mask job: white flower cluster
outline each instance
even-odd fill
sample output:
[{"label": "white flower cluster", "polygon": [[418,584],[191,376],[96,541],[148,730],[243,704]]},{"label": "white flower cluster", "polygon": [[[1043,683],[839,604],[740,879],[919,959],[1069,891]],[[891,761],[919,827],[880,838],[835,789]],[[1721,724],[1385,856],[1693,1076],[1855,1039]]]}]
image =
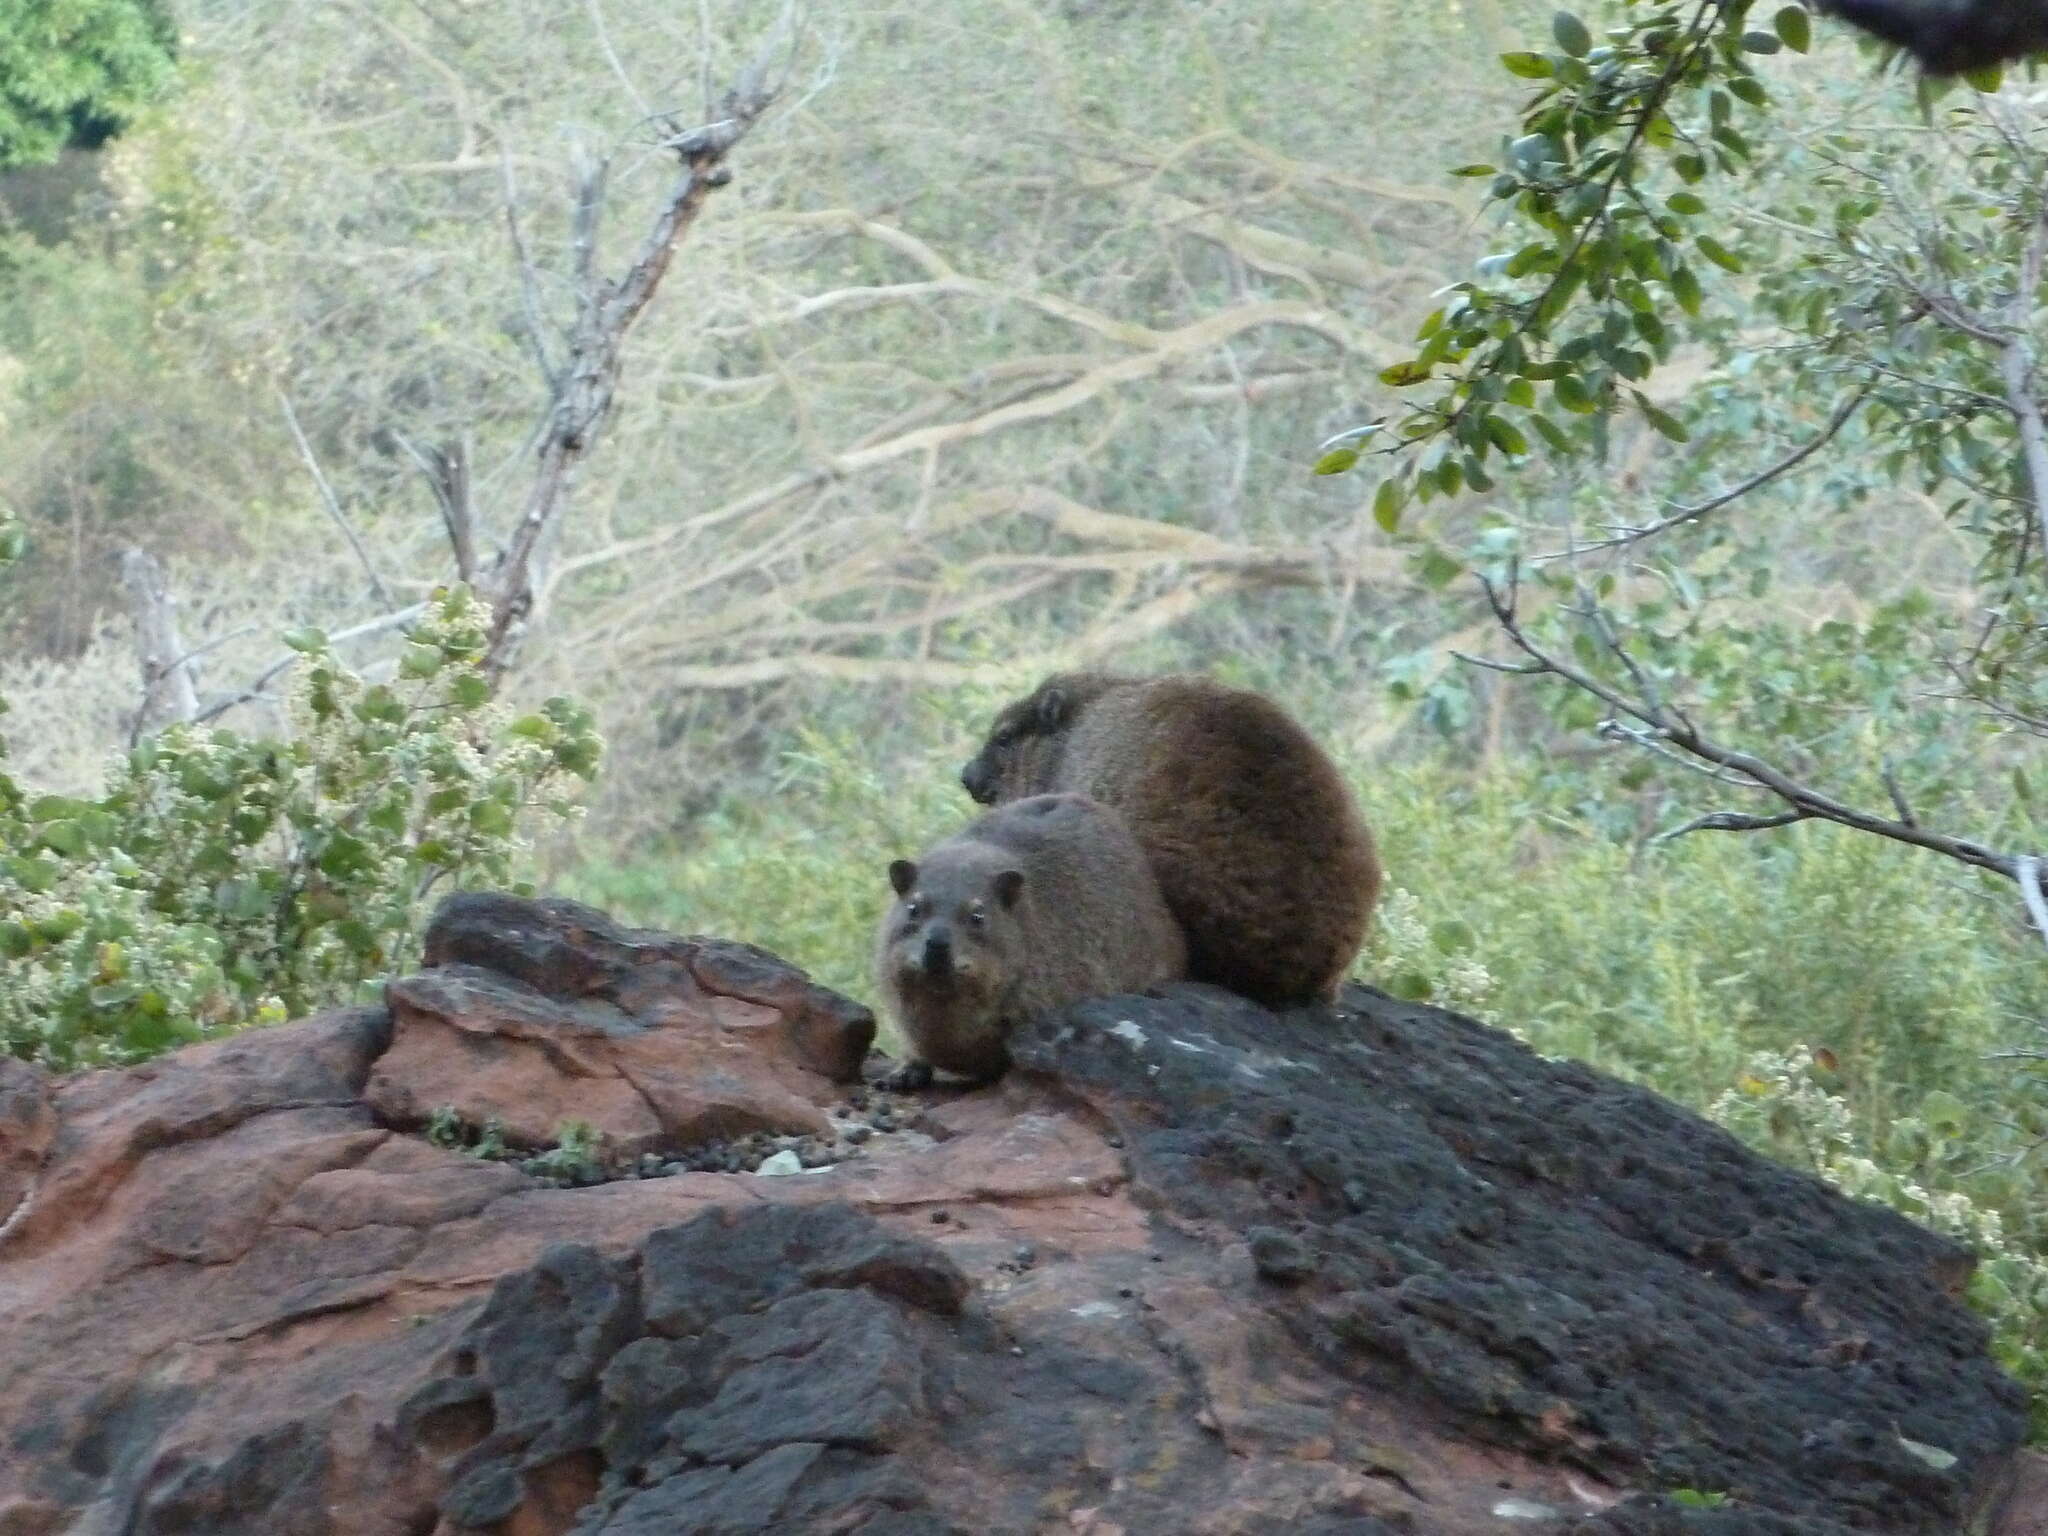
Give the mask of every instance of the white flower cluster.
[{"label": "white flower cluster", "polygon": [[1485,1018],[1484,1011],[1497,988],[1497,980],[1467,946],[1445,944],[1423,915],[1421,902],[1412,892],[1398,887],[1387,890],[1379,904],[1371,946],[1374,972],[1395,983],[1397,989],[1418,994],[1433,1003]]}]

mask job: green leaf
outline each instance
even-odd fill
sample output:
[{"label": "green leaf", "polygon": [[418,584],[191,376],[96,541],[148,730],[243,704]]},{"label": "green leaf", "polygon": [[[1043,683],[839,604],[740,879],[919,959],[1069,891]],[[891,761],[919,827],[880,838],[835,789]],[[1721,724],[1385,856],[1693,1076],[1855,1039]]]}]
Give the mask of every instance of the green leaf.
[{"label": "green leaf", "polygon": [[1717,1491],[1704,1491],[1687,1487],[1670,1489],[1668,1495],[1672,1502],[1683,1507],[1709,1509],[1724,1507],[1728,1501],[1727,1494]]},{"label": "green leaf", "polygon": [[1804,6],[1788,5],[1778,11],[1773,19],[1774,30],[1785,46],[1801,54],[1808,52],[1810,45],[1810,19]]},{"label": "green leaf", "polygon": [[491,691],[487,680],[479,673],[467,672],[455,679],[450,688],[451,699],[459,707],[465,710],[476,710],[489,701]]},{"label": "green leaf", "polygon": [[1372,511],[1375,522],[1386,532],[1393,535],[1398,529],[1405,498],[1402,481],[1398,477],[1390,476],[1382,481],[1375,494]]},{"label": "green leaf", "polygon": [[1681,265],[1673,270],[1669,279],[1669,286],[1677,303],[1688,315],[1697,316],[1701,307],[1702,295],[1698,280],[1689,268]]},{"label": "green leaf", "polygon": [[2003,77],[2003,67],[1995,64],[1984,68],[1965,72],[1962,77],[1973,90],[1985,94],[1994,94],[2001,88]]},{"label": "green leaf", "polygon": [[67,857],[75,857],[85,851],[87,844],[82,830],[77,822],[72,820],[62,820],[49,823],[41,829],[41,842],[54,852]]},{"label": "green leaf", "polygon": [[1690,216],[1700,214],[1706,211],[1706,203],[1695,194],[1680,190],[1666,198],[1666,203],[1673,211]]},{"label": "green leaf", "polygon": [[1592,40],[1589,30],[1577,16],[1567,11],[1560,10],[1554,16],[1552,26],[1553,36],[1562,50],[1573,57],[1583,57],[1591,50]]},{"label": "green leaf", "polygon": [[1539,413],[1528,417],[1529,424],[1557,455],[1568,457],[1577,455],[1577,447],[1561,428],[1546,416]]},{"label": "green leaf", "polygon": [[407,645],[401,655],[399,671],[402,676],[417,679],[432,677],[444,665],[444,658],[439,647],[412,643]]},{"label": "green leaf", "polygon": [[1345,473],[1357,464],[1361,455],[1357,449],[1349,447],[1340,447],[1323,455],[1313,466],[1313,473],[1320,476],[1332,476]]},{"label": "green leaf", "polygon": [[1695,238],[1696,247],[1711,261],[1729,272],[1739,273],[1745,270],[1743,262],[1711,236],[1702,234]]},{"label": "green leaf", "polygon": [[287,647],[302,654],[308,654],[324,650],[328,643],[325,633],[317,627],[305,626],[288,630],[279,638]]},{"label": "green leaf", "polygon": [[1659,408],[1640,392],[1632,390],[1632,394],[1641,413],[1661,435],[1675,442],[1683,443],[1690,441],[1690,433],[1683,423]]},{"label": "green leaf", "polygon": [[1583,379],[1578,374],[1566,374],[1559,377],[1553,385],[1554,396],[1560,406],[1576,414],[1590,414],[1598,409],[1597,401]]},{"label": "green leaf", "polygon": [[1501,61],[1508,72],[1518,77],[1528,79],[1550,79],[1556,73],[1551,61],[1542,54],[1531,52],[1510,52],[1501,55]]},{"label": "green leaf", "polygon": [[471,791],[465,786],[451,786],[436,791],[429,795],[426,801],[426,809],[429,815],[440,816],[465,805],[471,799]]},{"label": "green leaf", "polygon": [[1740,45],[1744,51],[1764,55],[1775,54],[1781,50],[1782,45],[1777,34],[1758,30],[1748,30],[1741,36]]},{"label": "green leaf", "polygon": [[1501,452],[1512,457],[1525,456],[1529,451],[1529,444],[1526,438],[1514,424],[1498,414],[1487,417],[1486,428],[1489,438]]},{"label": "green leaf", "polygon": [[1390,979],[1387,989],[1391,995],[1399,999],[1418,1002],[1427,1001],[1433,994],[1433,986],[1428,977],[1419,971],[1409,971],[1396,974]]},{"label": "green leaf", "polygon": [[1442,590],[1464,573],[1465,566],[1443,550],[1433,545],[1423,551],[1418,568],[1418,573],[1422,581],[1433,589]]},{"label": "green leaf", "polygon": [[1468,951],[1476,946],[1477,936],[1471,925],[1461,919],[1447,919],[1433,925],[1430,931],[1431,944],[1440,952],[1450,955]]},{"label": "green leaf", "polygon": [[1475,163],[1456,167],[1448,173],[1451,177],[1464,178],[1473,178],[1496,175],[1497,168],[1489,164]]},{"label": "green leaf", "polygon": [[1432,375],[1430,366],[1418,360],[1409,360],[1383,369],[1378,376],[1381,382],[1392,387],[1405,387],[1425,381]]},{"label": "green leaf", "polygon": [[512,830],[513,822],[511,811],[499,801],[489,800],[480,803],[472,807],[469,818],[471,825],[476,831],[489,835],[502,835]]},{"label": "green leaf", "polygon": [[1952,1139],[1967,1130],[1971,1121],[1970,1110],[1959,1097],[1944,1090],[1937,1089],[1929,1092],[1923,1099],[1919,1107],[1919,1117],[1931,1132],[1944,1139]]}]

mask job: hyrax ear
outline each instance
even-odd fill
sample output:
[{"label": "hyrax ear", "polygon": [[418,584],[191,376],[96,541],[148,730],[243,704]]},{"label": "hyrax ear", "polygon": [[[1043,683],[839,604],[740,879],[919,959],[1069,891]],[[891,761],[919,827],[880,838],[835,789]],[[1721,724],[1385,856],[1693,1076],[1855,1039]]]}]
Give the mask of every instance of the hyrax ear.
[{"label": "hyrax ear", "polygon": [[1066,690],[1057,686],[1048,686],[1041,689],[1035,711],[1037,728],[1044,732],[1054,732],[1067,725],[1072,713],[1072,700]]},{"label": "hyrax ear", "polygon": [[907,896],[914,886],[918,875],[918,868],[913,861],[898,858],[890,863],[888,871],[892,887],[899,897]]},{"label": "hyrax ear", "polygon": [[1011,868],[1000,871],[994,879],[994,891],[998,901],[1005,908],[1014,907],[1024,884],[1024,876],[1021,870]]}]

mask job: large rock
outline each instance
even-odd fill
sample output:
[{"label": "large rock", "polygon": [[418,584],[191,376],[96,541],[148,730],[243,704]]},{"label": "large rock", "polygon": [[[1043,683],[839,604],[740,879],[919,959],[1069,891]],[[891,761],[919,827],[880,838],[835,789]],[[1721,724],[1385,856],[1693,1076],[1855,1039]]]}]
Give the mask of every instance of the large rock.
[{"label": "large rock", "polygon": [[834,1084],[855,1079],[876,1031],[871,1012],[809,982],[802,972],[748,946],[622,928],[594,910],[563,900],[526,901],[489,894],[462,894],[445,902],[425,940],[426,971],[387,988],[396,1038],[370,1076],[367,1101],[386,1123],[416,1129],[445,1108],[474,1126],[495,1122],[508,1142],[532,1148],[553,1141],[564,1122],[582,1121],[626,1154],[760,1131],[823,1133],[828,1124],[822,1106],[840,1095]]},{"label": "large rock", "polygon": [[[492,1092],[533,1104],[572,1103],[608,1078],[592,1037],[673,1031],[710,1060],[815,1027],[842,1042],[861,1016],[760,952],[622,931],[582,909],[492,899],[438,924],[431,971],[393,990],[393,1010],[350,1010],[193,1049],[143,1068],[56,1081],[0,1068],[0,1213],[12,1206],[0,1253],[0,1536],[380,1536],[1027,1532],[1452,1536],[1569,1529],[1609,1536],[1929,1536],[2038,1530],[2039,1506],[1997,1512],[2024,1422],[2020,1394],[1985,1358],[1983,1329],[1954,1299],[1970,1260],[1947,1242],[1768,1163],[1655,1096],[1535,1055],[1473,1022],[1351,988],[1340,1007],[1277,1017],[1209,988],[1089,1003],[1023,1033],[1016,1072],[996,1089],[930,1097],[910,1133],[871,1133],[852,1159],[807,1175],[681,1174],[568,1190],[428,1144],[378,1105],[428,1103],[444,1086],[435,1054],[400,1050],[439,994],[520,999]],[[701,992],[776,1013],[739,1040]]]}]

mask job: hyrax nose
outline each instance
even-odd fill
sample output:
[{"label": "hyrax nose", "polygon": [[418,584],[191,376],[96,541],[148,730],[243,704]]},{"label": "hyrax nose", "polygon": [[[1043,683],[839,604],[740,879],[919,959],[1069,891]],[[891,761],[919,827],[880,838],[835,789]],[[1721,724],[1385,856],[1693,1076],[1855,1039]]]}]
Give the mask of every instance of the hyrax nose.
[{"label": "hyrax nose", "polygon": [[964,765],[960,774],[960,782],[970,797],[978,803],[986,803],[992,788],[989,773],[978,757]]},{"label": "hyrax nose", "polygon": [[943,977],[951,975],[954,969],[954,953],[950,933],[943,929],[936,929],[927,935],[923,956],[923,968],[928,976]]}]

